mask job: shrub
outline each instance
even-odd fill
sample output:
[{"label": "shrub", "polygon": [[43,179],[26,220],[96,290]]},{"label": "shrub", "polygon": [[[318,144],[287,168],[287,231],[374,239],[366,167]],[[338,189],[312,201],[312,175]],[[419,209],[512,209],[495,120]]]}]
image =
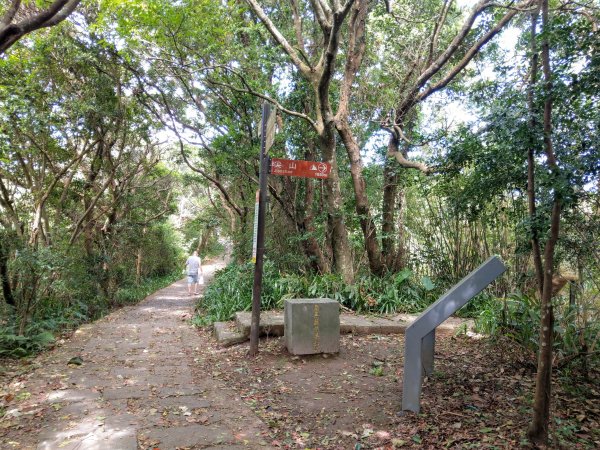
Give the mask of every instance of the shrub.
[{"label": "shrub", "polygon": [[4,326],[0,327],[0,357],[10,357],[15,358],[27,356],[45,349],[48,345],[54,342],[54,337],[53,333],[47,330],[43,330],[39,325],[34,324],[26,329],[23,336],[19,336],[14,326]]},{"label": "shrub", "polygon": [[[297,274],[287,274],[279,272],[272,261],[266,259],[264,264],[261,300],[261,309],[283,308],[283,300],[290,298],[330,298],[351,309],[360,312],[386,314],[398,312],[418,312],[428,306],[437,296],[438,290],[431,280],[427,277],[416,280],[413,272],[407,269],[395,274],[388,274],[383,277],[367,276],[358,277],[354,285],[346,284],[339,275],[331,274],[302,276]],[[226,268],[216,273],[214,280],[207,288],[199,306],[202,315],[196,317],[195,322],[200,325],[231,319],[234,313],[251,309],[252,291],[254,275],[254,265],[250,263],[240,265],[233,263]]]},{"label": "shrub", "polygon": [[115,292],[113,303],[116,306],[123,306],[129,304],[133,304],[138,302],[154,292],[171,284],[181,278],[179,271],[157,278],[143,280],[139,285],[132,285],[120,288]]},{"label": "shrub", "polygon": [[[596,307],[582,306],[571,306],[560,297],[554,299],[554,328],[553,345],[556,358],[556,367],[562,367],[581,358],[584,365],[591,363],[598,363],[597,347],[600,342],[600,327],[599,312]],[[540,316],[539,303],[533,298],[516,292],[504,300],[500,299],[489,300],[482,309],[476,321],[476,331],[496,336],[501,335],[508,337],[530,352],[532,357],[538,352],[539,346]]]},{"label": "shrub", "polygon": [[[55,334],[67,332],[86,322],[96,319],[110,310],[107,300],[101,297],[85,301],[74,301],[69,304],[52,301],[52,298],[46,298],[41,301],[34,316],[20,336],[16,326],[18,322],[12,312],[0,325],[0,357],[22,357],[37,353],[43,350],[53,343]],[[112,306],[121,306],[138,302],[157,290],[170,284],[180,278],[179,272],[158,278],[145,280],[139,284],[118,289],[112,301]]]}]

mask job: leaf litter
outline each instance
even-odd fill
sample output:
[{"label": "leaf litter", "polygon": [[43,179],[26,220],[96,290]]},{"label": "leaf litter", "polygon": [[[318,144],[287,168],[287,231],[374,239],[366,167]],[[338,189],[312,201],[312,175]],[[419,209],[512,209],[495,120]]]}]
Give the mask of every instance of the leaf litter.
[{"label": "leaf litter", "polygon": [[[259,357],[248,358],[248,343],[224,349],[218,347],[206,328],[199,331],[210,344],[197,350],[196,371],[215,375],[216,380],[235,390],[240,397],[269,427],[269,441],[274,448],[305,449],[483,448],[496,449],[534,448],[524,436],[531,417],[532,394],[535,380],[534,365],[517,349],[497,351],[511,344],[440,333],[437,337],[434,374],[424,380],[420,414],[401,414],[403,336],[342,336],[340,353],[324,358],[320,355],[294,356],[288,353],[281,338],[261,339]],[[573,379],[571,384],[577,384],[580,394],[571,396],[569,387],[554,377],[550,448],[600,448],[600,378],[597,370],[590,372],[589,380]]]}]

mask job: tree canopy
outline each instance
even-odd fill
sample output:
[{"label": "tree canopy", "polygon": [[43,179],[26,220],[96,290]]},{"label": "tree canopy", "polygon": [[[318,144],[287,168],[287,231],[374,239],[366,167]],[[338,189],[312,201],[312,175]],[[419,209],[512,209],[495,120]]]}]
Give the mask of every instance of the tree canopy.
[{"label": "tree canopy", "polygon": [[[597,342],[600,251],[598,246],[600,169],[600,78],[598,25],[600,6],[596,0],[568,1],[338,0],[186,0],[12,1],[0,11],[0,270],[3,325],[13,335],[38,336],[36,322],[72,315],[88,320],[129,299],[144,280],[177,276],[184,251],[214,252],[225,241],[241,274],[251,257],[256,191],[258,187],[261,104],[267,101],[277,109],[277,133],[268,156],[331,163],[332,170],[327,180],[270,176],[266,250],[268,264],[282,281],[291,273],[312,281],[281,295],[339,293],[339,300],[355,310],[385,312],[419,309],[493,254],[499,254],[511,269],[491,290],[491,298],[531,298],[530,308],[542,313],[534,330],[543,332],[533,351],[548,346],[569,353],[551,340],[556,325],[580,337],[566,358]],[[573,283],[569,301],[558,302],[556,286],[566,275]],[[538,424],[529,437],[544,442],[548,428]],[[497,322],[510,313],[506,304],[503,311],[488,305]]]}]

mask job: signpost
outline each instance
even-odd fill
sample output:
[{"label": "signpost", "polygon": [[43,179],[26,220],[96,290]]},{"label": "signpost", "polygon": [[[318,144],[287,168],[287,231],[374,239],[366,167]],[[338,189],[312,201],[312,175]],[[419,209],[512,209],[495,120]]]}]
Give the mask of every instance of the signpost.
[{"label": "signpost", "polygon": [[250,346],[249,353],[251,357],[258,354],[259,331],[263,267],[264,247],[264,231],[267,197],[267,182],[268,174],[276,175],[323,179],[328,178],[331,170],[331,164],[312,161],[292,160],[275,158],[271,159],[266,155],[274,140],[275,126],[275,110],[271,109],[270,103],[264,102],[262,112],[259,187],[255,209],[253,252],[252,259],[255,264],[254,280],[252,298],[252,310],[250,336]]},{"label": "signpost", "polygon": [[331,164],[327,163],[311,161],[281,159],[277,158],[271,158],[270,174],[275,175],[302,177],[325,179],[328,178],[331,168]]},{"label": "signpost", "polygon": [[[276,111],[271,111],[271,104],[266,101],[263,105],[262,116],[261,133],[260,170],[259,178],[258,211],[256,225],[256,251],[255,268],[252,301],[252,309],[250,339],[250,347],[249,352],[250,356],[254,356],[258,354],[261,295],[263,268],[264,244],[264,228],[267,197],[267,186],[268,168],[267,145],[269,140],[272,144],[273,138],[267,136],[268,123]],[[274,133],[274,127],[272,127],[270,132]]]},{"label": "signpost", "polygon": [[257,190],[256,193],[255,208],[254,215],[253,238],[252,261],[254,263],[256,263],[257,249],[258,224],[259,201],[260,194],[260,190]]}]

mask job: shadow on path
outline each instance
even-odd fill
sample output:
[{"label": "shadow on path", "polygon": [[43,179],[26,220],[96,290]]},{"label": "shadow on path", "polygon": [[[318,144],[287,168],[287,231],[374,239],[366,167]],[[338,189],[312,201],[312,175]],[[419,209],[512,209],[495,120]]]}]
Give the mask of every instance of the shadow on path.
[{"label": "shadow on path", "polygon": [[[193,377],[194,349],[203,346],[202,338],[189,323],[198,296],[188,297],[185,280],[181,280],[151,295],[137,305],[124,308],[94,323],[81,327],[65,345],[39,357],[40,367],[28,375],[18,388],[29,396],[18,414],[18,423],[0,438],[0,448],[65,449],[106,449],[115,450],[197,448],[265,448],[266,444],[260,436],[267,428],[253,412],[220,383],[209,376],[199,379]],[[84,362],[81,366],[68,366],[67,362],[74,356],[80,356]],[[205,276],[208,281],[219,265],[205,265]]]}]

